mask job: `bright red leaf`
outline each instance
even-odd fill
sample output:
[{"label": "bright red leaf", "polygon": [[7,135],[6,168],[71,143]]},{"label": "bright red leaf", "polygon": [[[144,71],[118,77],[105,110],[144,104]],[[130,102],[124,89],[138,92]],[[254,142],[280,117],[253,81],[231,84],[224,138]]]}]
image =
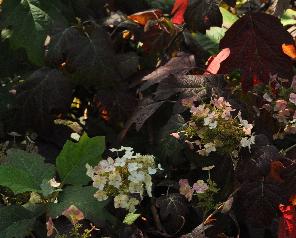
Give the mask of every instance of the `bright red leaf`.
[{"label": "bright red leaf", "polygon": [[174,6],[172,11],[171,13],[173,16],[171,20],[174,24],[178,25],[182,25],[184,22],[184,15],[188,6],[189,2],[189,0],[175,0]]},{"label": "bright red leaf", "polygon": [[282,217],[279,224],[278,234],[278,238],[296,238],[296,211],[295,206],[291,206],[291,205],[286,206],[281,204],[280,206],[279,204],[279,208],[282,213]]}]

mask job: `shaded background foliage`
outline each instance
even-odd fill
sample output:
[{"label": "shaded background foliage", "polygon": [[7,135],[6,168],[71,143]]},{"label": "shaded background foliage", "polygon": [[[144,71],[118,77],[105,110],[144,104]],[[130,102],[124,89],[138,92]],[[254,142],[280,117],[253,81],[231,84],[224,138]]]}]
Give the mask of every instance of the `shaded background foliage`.
[{"label": "shaded background foliage", "polygon": [[[122,0],[57,0],[51,1],[37,0],[33,1],[5,0],[1,5],[0,21],[1,33],[0,52],[0,139],[5,140],[9,131],[16,131],[22,134],[34,131],[39,135],[35,141],[40,153],[46,157],[46,162],[57,163],[57,171],[62,181],[71,166],[59,161],[66,160],[71,164],[72,159],[81,164],[87,162],[76,157],[75,149],[91,162],[92,158],[84,156],[82,147],[89,147],[97,157],[102,153],[95,150],[92,142],[87,140],[76,146],[66,141],[73,132],[81,134],[84,130],[91,137],[105,135],[107,147],[125,145],[134,147],[135,151],[154,154],[167,171],[155,178],[154,201],[144,200],[138,209],[145,217],[129,227],[121,224],[115,229],[123,232],[118,237],[178,237],[187,233],[200,237],[216,237],[220,234],[234,236],[240,233],[244,237],[275,237],[276,231],[272,225],[279,222],[279,203],[288,204],[289,197],[295,193],[295,155],[283,156],[277,148],[284,149],[295,143],[295,137],[287,138],[275,146],[271,143],[270,126],[265,134],[257,136],[252,152],[242,151],[236,167],[230,157],[222,158],[217,153],[205,159],[199,158],[189,146],[176,140],[170,134],[181,129],[189,118],[188,107],[209,101],[213,94],[223,96],[252,121],[256,119],[257,132],[262,134],[262,118],[256,118],[251,103],[239,99],[232,90],[241,81],[244,91],[251,90],[258,82],[269,84],[269,74],[277,74],[290,82],[295,71],[295,63],[282,50],[282,44],[295,44],[295,30],[286,31],[295,25],[295,12],[286,12],[280,21],[278,17],[289,7],[294,8],[293,1],[235,1],[225,0],[222,6],[217,1],[201,0],[191,1],[184,15],[185,26],[176,26],[158,10],[135,14],[153,8],[161,9],[169,18],[175,0],[140,0],[136,1]],[[204,218],[200,209],[191,205],[178,191],[178,180],[185,177],[192,182],[206,178],[206,172],[200,172],[203,166],[216,165],[211,175],[221,189],[214,199],[218,202],[233,198],[233,205],[227,211],[215,210],[214,221],[209,226],[199,226]],[[57,216],[69,205],[72,197],[88,215],[87,219],[99,223],[100,218],[111,218],[102,205],[93,200],[86,204],[82,195],[93,194],[93,188],[79,182],[75,181],[75,173],[71,173],[69,184],[61,194],[62,203],[49,209],[52,217]],[[7,220],[18,223],[22,234],[35,229],[37,209],[30,213],[18,204],[10,208],[11,217]],[[216,72],[208,75],[206,62],[225,48],[230,48],[230,56],[214,67]],[[6,233],[2,237],[14,237],[13,229],[8,222],[0,225]],[[271,176],[272,167],[279,162],[283,166],[277,177]],[[121,218],[124,212],[111,209],[111,213]],[[102,226],[104,233],[114,235],[108,226]],[[158,218],[164,229],[154,223]],[[27,174],[23,174],[24,181],[30,181]],[[57,156],[65,144],[66,151]],[[12,213],[19,213],[20,219],[15,218]],[[101,217],[96,217],[95,212],[101,213]],[[6,207],[0,213],[7,214]],[[156,215],[151,211],[151,207],[156,210]]]}]

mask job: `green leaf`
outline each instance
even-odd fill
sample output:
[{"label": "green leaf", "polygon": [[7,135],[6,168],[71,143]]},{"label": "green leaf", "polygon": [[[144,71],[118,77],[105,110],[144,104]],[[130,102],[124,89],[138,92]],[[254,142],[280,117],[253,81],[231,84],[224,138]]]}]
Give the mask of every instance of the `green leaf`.
[{"label": "green leaf", "polygon": [[36,191],[36,192],[40,190],[39,184],[35,182],[34,178],[29,174],[23,170],[13,167],[5,165],[1,166],[0,167],[0,185],[3,186],[10,188],[15,194],[30,191]]},{"label": "green leaf", "polygon": [[123,223],[128,225],[132,225],[141,215],[142,214],[132,213],[128,213],[125,217]]},{"label": "green leaf", "polygon": [[204,50],[208,51],[211,55],[217,54],[219,51],[219,45],[215,42],[211,40],[208,36],[198,32],[194,33],[193,32],[193,36],[196,40],[201,46]]},{"label": "green leaf", "polygon": [[43,47],[47,32],[51,27],[58,26],[62,26],[66,25],[66,19],[62,16],[60,8],[61,4],[58,0],[45,1],[43,0],[10,0],[8,1],[4,1],[2,9],[4,23],[4,27],[11,29],[10,43],[13,48],[24,48],[31,62],[37,65],[42,65],[43,61],[44,51]]},{"label": "green leaf", "polygon": [[281,18],[281,22],[284,26],[289,25],[295,25],[296,23],[296,11],[292,9],[287,9],[284,14],[283,14]]},{"label": "green leaf", "polygon": [[210,40],[218,45],[220,42],[220,41],[224,36],[226,32],[226,29],[225,28],[215,27],[211,27],[210,30],[207,30],[206,33],[207,36]]},{"label": "green leaf", "polygon": [[15,194],[24,192],[31,191],[39,192],[43,180],[48,180],[52,178],[55,173],[55,169],[53,165],[47,164],[44,163],[44,158],[37,154],[30,153],[20,150],[12,149],[7,152],[7,159],[6,164],[0,166],[0,185],[5,186],[11,189]]},{"label": "green leaf", "polygon": [[43,183],[40,185],[42,195],[46,197],[47,197],[53,193],[55,192],[62,191],[62,189],[57,189],[51,186],[49,181],[45,179],[41,182]]},{"label": "green leaf", "polygon": [[28,210],[20,206],[14,205],[10,206],[2,207],[0,209],[0,237],[3,238],[22,238],[28,235],[33,229],[36,219],[34,214]]},{"label": "green leaf", "polygon": [[76,143],[69,141],[65,144],[63,149],[59,155],[56,160],[56,166],[59,174],[62,180],[62,184],[82,185],[86,185],[91,179],[86,175],[86,164],[95,165],[101,160],[101,156],[105,149],[105,141],[104,137],[96,137],[90,138],[85,134],[80,138],[80,142]]},{"label": "green leaf", "polygon": [[223,18],[223,27],[227,28],[227,29],[231,27],[231,25],[235,23],[238,19],[238,17],[227,10],[225,8],[221,7],[219,8],[222,14]]},{"label": "green leaf", "polygon": [[44,158],[38,154],[30,153],[26,152],[22,150],[14,149],[12,149],[7,152],[7,164],[11,166],[12,167],[22,170],[28,174],[33,180],[36,184],[41,185],[43,182],[43,180],[47,180],[47,181],[54,177],[55,173],[55,169],[54,165],[44,163]]},{"label": "green leaf", "polygon": [[94,222],[101,222],[106,219],[111,221],[114,219],[104,207],[107,203],[107,201],[100,202],[94,198],[94,194],[96,191],[96,189],[90,186],[83,187],[79,186],[67,186],[60,194],[58,198],[58,203],[54,203],[49,206],[49,216],[54,217],[60,216],[63,212],[65,210],[71,206],[71,205],[75,205],[78,209],[82,211],[86,219],[88,219]]},{"label": "green leaf", "polygon": [[221,7],[220,6],[220,10],[222,14],[223,18],[223,27],[211,27],[210,29],[206,30],[206,35],[202,34],[198,32],[193,35],[194,37],[201,46],[212,55],[217,54],[219,51],[219,46],[220,40],[224,37],[226,30],[226,29],[230,28],[233,23],[238,20],[238,17],[234,15],[225,9]]}]

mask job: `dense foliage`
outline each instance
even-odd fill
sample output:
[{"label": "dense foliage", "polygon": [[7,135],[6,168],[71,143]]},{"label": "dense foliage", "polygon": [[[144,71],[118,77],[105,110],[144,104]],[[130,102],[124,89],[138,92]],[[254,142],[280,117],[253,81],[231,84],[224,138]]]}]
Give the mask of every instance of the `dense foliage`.
[{"label": "dense foliage", "polygon": [[0,208],[0,238],[47,237],[65,238],[112,237],[180,237],[213,238],[217,237],[296,238],[296,20],[295,1],[283,0],[74,0],[0,0]]}]

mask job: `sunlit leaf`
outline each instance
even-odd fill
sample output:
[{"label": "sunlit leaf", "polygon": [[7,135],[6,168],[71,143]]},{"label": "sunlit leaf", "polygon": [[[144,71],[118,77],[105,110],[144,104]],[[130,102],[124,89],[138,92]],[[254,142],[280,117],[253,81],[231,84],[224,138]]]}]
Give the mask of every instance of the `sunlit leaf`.
[{"label": "sunlit leaf", "polygon": [[59,0],[49,1],[33,0],[35,1],[27,0],[9,0],[3,2],[2,10],[4,25],[12,30],[12,34],[9,38],[12,48],[24,48],[31,62],[37,65],[43,65],[44,61],[44,52],[43,45],[46,37],[46,33],[53,27],[60,26],[64,26],[67,24],[65,19],[61,13],[61,4]]},{"label": "sunlit leaf", "polygon": [[75,143],[71,141],[67,141],[63,148],[63,149],[56,159],[56,166],[60,177],[63,184],[81,185],[85,185],[91,180],[86,174],[86,164],[94,165],[98,163],[101,159],[102,154],[105,149],[105,141],[104,137],[99,137],[89,138],[85,133],[80,139],[78,143]]}]

